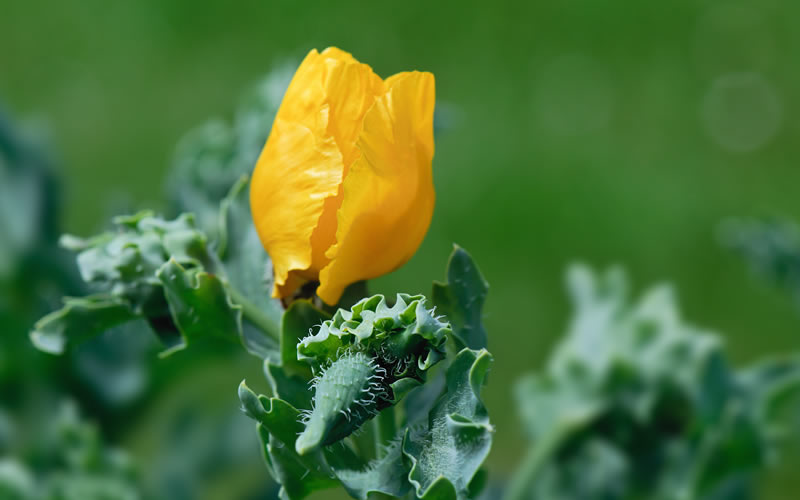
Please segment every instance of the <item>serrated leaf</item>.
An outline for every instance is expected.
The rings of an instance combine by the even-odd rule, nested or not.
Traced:
[[[483,307],[488,291],[488,285],[470,255],[462,247],[455,246],[447,265],[447,279],[446,283],[434,282],[432,299],[438,313],[446,315],[451,324],[459,348],[481,349],[487,347],[487,333],[482,322]]]
[[[31,340],[38,349],[53,354],[62,354],[68,345],[73,345],[113,327],[137,318],[121,300],[103,295],[78,298],[64,298],[64,307],[40,319],[35,325],[33,330],[30,334]]]
[[[412,464],[408,479],[414,486],[418,497],[427,500],[462,500],[468,498],[469,485],[488,454],[491,444],[493,429],[486,410],[480,398],[481,388],[485,382],[492,359],[490,354],[484,350],[476,351],[464,348],[456,357],[447,370],[447,391],[433,409],[430,415],[427,429],[406,432],[402,447],[404,454]]]
[[[175,347],[179,350],[195,339],[211,336],[237,340],[241,339],[241,308],[231,303],[229,296],[222,282],[216,277],[206,272],[195,269],[185,269],[172,258],[157,271],[156,275],[163,286],[172,317],[184,340],[184,345]]]

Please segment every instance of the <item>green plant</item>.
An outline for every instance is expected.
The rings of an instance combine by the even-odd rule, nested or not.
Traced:
[[[129,457],[120,451],[106,446],[102,441],[96,427],[79,418],[75,405],[64,402],[56,414],[41,431],[37,441],[27,453],[27,459],[24,463],[12,458],[0,459],[0,498],[11,500],[98,500],[102,499],[125,500],[139,500],[142,496],[135,469]]]
[[[61,244],[76,252],[81,275],[94,293],[84,297],[66,299],[63,308],[39,320],[30,336],[38,348],[55,354],[121,324],[140,321],[143,335],[158,335],[168,355],[200,339],[216,337],[241,343],[248,351],[264,360],[271,396],[257,396],[242,383],[239,394],[247,414],[256,421],[269,470],[286,498],[300,498],[318,489],[341,485],[355,498],[365,498],[372,491],[400,497],[412,491],[421,499],[472,498],[479,492],[486,476],[479,468],[489,452],[493,430],[479,395],[491,362],[480,312],[487,288],[470,255],[456,247],[448,265],[448,283],[435,283],[432,302],[422,296],[399,295],[391,306],[381,295],[363,299],[348,309],[338,309],[333,316],[309,300],[296,300],[284,311],[280,303],[269,298],[269,260],[255,237],[243,193],[247,180],[244,176],[221,202],[217,238],[212,238],[199,229],[189,213],[167,221],[148,212],[114,219],[117,230],[86,239],[64,237]],[[399,403],[404,402],[415,411],[406,413]],[[311,328],[319,328],[315,336],[306,336]],[[343,300],[358,293],[358,284]],[[306,388],[313,381],[314,399]],[[437,371],[430,384],[428,371]]]
[[[618,268],[599,275],[578,265],[568,273],[568,287],[575,311],[569,330],[542,372],[528,375],[518,383],[515,392],[524,427],[533,444],[509,486],[506,499],[627,499],[631,498],[674,499],[752,499],[756,474],[766,465],[781,432],[780,409],[800,387],[800,357],[794,355],[762,361],[743,369],[734,369],[726,359],[720,336],[688,324],[681,318],[669,287],[655,287],[634,303],[629,303],[627,279]]]
[[[770,218],[743,218],[727,220],[720,228],[720,239],[723,244],[741,256],[755,272],[789,292],[797,303],[800,304],[800,230],[796,223],[784,218],[774,217]]]

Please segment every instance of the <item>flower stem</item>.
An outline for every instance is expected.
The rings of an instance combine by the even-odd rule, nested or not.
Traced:
[[[253,324],[278,342],[280,341],[280,330],[281,316],[261,309],[251,302],[234,288],[230,286],[227,287],[233,302],[241,306],[244,317]]]
[[[366,462],[375,459],[375,434],[373,426],[367,425],[363,425],[360,431],[352,435],[352,441],[358,455]]]
[[[391,406],[381,411],[374,419],[376,456],[380,458],[384,451],[384,447],[386,446],[395,438],[397,431],[395,412],[395,408]]]

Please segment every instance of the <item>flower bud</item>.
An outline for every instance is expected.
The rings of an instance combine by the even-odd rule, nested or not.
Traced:
[[[302,62],[286,92],[267,141],[256,164],[251,183],[251,209],[258,234],[273,263],[274,277],[273,297],[291,296],[306,281],[320,281],[317,293],[324,302],[335,305],[346,286],[355,282],[380,276],[398,268],[414,254],[428,229],[433,212],[434,198],[431,165],[434,152],[433,121],[435,94],[433,74],[421,72],[401,72],[383,81],[368,65],[359,63],[350,54],[332,47],[320,53],[313,49]]]

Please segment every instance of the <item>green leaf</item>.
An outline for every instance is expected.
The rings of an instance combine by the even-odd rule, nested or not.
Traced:
[[[796,301],[800,302],[800,227],[795,223],[787,219],[778,217],[765,217],[761,218],[743,218],[726,220],[721,227],[720,235],[723,244],[738,254],[750,265],[751,269],[791,293]]]
[[[455,246],[448,262],[447,269],[446,283],[434,282],[432,299],[438,313],[443,314],[449,319],[459,349],[465,347],[472,349],[487,348],[487,333],[482,323],[482,310],[488,291],[488,285],[470,255],[462,247]]]
[[[413,389],[407,394],[403,405],[405,409],[406,417],[409,426],[413,426],[426,421],[430,412],[446,388],[446,371],[440,366],[434,368],[433,376],[428,376],[426,381],[423,385]]]
[[[35,484],[33,474],[22,464],[10,458],[0,459],[0,498],[11,500],[33,500],[35,497]]]
[[[43,250],[52,248],[57,238],[57,224],[59,217],[58,183],[50,157],[46,154],[48,148],[39,137],[44,134],[33,133],[12,123],[9,116],[0,109],[0,243],[0,285],[17,277],[30,281],[32,274],[42,274],[39,265],[48,269],[54,263],[46,262]],[[32,257],[36,257],[33,263],[26,262]]]
[[[311,378],[309,373],[303,376],[287,371],[285,366],[278,366],[269,360],[265,360],[264,365],[265,374],[274,395],[290,403],[296,408],[311,408],[312,393],[309,386]]]
[[[367,467],[361,470],[336,469],[335,474],[349,494],[354,498],[361,500],[367,500],[371,493],[380,493],[396,497],[402,497],[407,494],[411,486],[407,480],[408,468],[402,458],[401,441],[397,440],[389,445],[383,456],[369,463]]]
[[[242,382],[239,387],[239,397],[246,414],[258,422],[259,431],[267,462],[275,480],[281,484],[280,497],[291,500],[300,500],[316,490],[334,487],[338,483],[328,465],[322,452],[301,457],[295,451],[295,441],[303,428],[300,412],[288,403],[280,399],[257,396]]]
[[[489,452],[491,445],[493,428],[489,421],[488,413],[480,398],[480,391],[486,380],[493,357],[485,350],[476,351],[464,348],[456,357],[447,369],[447,392],[432,410],[426,430],[407,430],[402,446],[404,455],[409,459],[412,465],[408,478],[413,485],[419,498],[430,500],[469,499],[469,486]]]
[[[755,471],[764,466],[772,445],[778,408],[800,391],[800,363],[796,357],[772,361],[738,372],[727,362],[720,336],[687,323],[682,319],[670,286],[657,286],[645,292],[639,300],[631,300],[626,276],[618,267],[598,274],[583,266],[572,266],[567,281],[575,311],[566,336],[557,345],[544,370],[520,379],[515,392],[523,426],[532,441],[528,452],[515,473],[506,494],[506,500],[581,498],[674,498],[677,491],[685,498],[737,498],[751,489]]]
[[[72,342],[99,334],[120,322],[138,318],[146,319],[168,347],[166,355],[183,348],[190,342],[201,337],[215,336],[242,343],[248,350],[262,358],[278,359],[279,318],[281,311],[268,296],[268,287],[259,279],[245,279],[247,266],[259,264],[262,270],[255,274],[263,276],[268,262],[263,256],[253,260],[249,255],[265,256],[263,248],[252,243],[245,245],[244,226],[252,230],[249,212],[242,215],[243,220],[228,224],[237,242],[228,246],[228,259],[221,261],[209,249],[206,236],[195,228],[192,215],[184,214],[173,220],[163,220],[146,212],[115,218],[116,232],[85,239],[66,237],[61,240],[64,245],[79,252],[78,261],[82,277],[90,286],[101,291],[95,298],[71,299],[64,309],[43,319],[32,334],[35,343],[52,352],[63,352],[67,334]],[[228,208],[240,205],[242,200],[231,198]],[[234,284],[242,286],[251,297],[234,288]]]
[[[170,351],[181,349],[195,339],[212,336],[228,339],[239,339],[241,334],[241,307],[232,304],[224,285],[218,278],[206,272],[195,269],[186,270],[172,258],[155,273],[163,286],[172,317],[184,340],[183,345],[176,346]]]
[[[271,298],[272,280],[272,265],[268,255],[264,249],[256,232],[250,211],[248,192],[249,178],[244,174],[234,185],[228,194],[221,202],[219,236],[217,248],[226,281],[235,292],[232,301],[245,307],[257,317],[245,315],[242,324],[242,343],[249,352],[263,359],[269,358],[277,358],[278,321],[274,320],[281,317],[283,310],[280,301]]]
[[[770,422],[780,417],[788,405],[797,404],[800,394],[800,355],[795,354],[787,356],[768,358],[757,363],[739,372],[738,379],[743,388],[749,396],[753,398],[751,405],[764,421]]]
[[[338,480],[330,475],[316,468],[309,468],[295,452],[294,447],[290,447],[279,441],[270,433],[268,437],[268,441],[265,445],[275,474],[274,478],[281,486],[279,494],[282,499],[289,500],[301,500],[315,491],[334,487],[339,484]]]
[[[73,345],[97,335],[113,327],[137,318],[122,300],[104,295],[97,295],[80,298],[64,298],[64,307],[45,316],[36,323],[30,335],[31,340],[38,349],[53,354],[62,354],[68,345]]]
[[[34,450],[19,455],[28,459],[23,463],[0,459],[0,498],[12,500],[70,500],[103,499],[135,500],[143,497],[139,487],[133,465],[128,456],[119,450],[108,447],[101,439],[101,435],[97,428],[81,419],[74,404],[64,403],[59,407],[53,407],[46,424],[34,437],[38,442]]]
[[[184,267],[199,267],[212,266],[213,257],[206,248],[206,237],[195,228],[192,216],[185,214],[171,221],[155,217],[149,212],[141,212],[135,215],[113,218],[118,231],[86,239],[68,236],[62,237],[62,245],[79,252],[77,259],[82,278],[90,285],[125,303],[136,314],[149,317],[163,315],[167,309],[160,281],[155,273],[171,258]]]
[[[279,300],[271,298],[272,286],[272,263],[257,234],[250,210],[249,195],[249,176],[243,175],[233,186],[228,194],[222,201],[220,207],[220,236],[218,246],[218,251],[226,277],[231,286],[258,308],[266,313],[279,315],[284,311]]]

